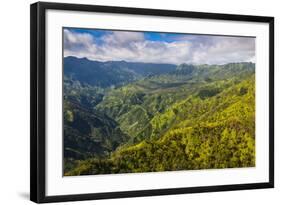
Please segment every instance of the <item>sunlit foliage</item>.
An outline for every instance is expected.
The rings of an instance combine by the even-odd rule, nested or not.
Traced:
[[[111,88],[94,87],[87,84],[82,85],[77,81],[66,77],[65,81],[64,120],[65,154],[65,175],[77,175],[100,174],[143,172],[184,170],[247,167],[255,167],[255,76],[254,63],[234,63],[221,66],[210,66],[206,65],[196,66],[183,64],[172,72],[142,78],[122,86]]]

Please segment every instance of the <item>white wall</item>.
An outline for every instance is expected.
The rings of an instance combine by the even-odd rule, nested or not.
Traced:
[[[35,1],[11,0],[1,2],[0,11],[1,18],[0,45],[0,123],[0,204],[32,204],[28,201],[29,195],[29,4]],[[278,68],[281,64],[280,59],[277,57],[280,52],[281,18],[280,5],[278,5],[278,0],[233,0],[229,1],[223,0],[174,0],[170,1],[158,0],[97,0],[93,1],[85,0],[82,3],[93,4],[123,6],[167,9],[208,12],[229,13],[245,14],[250,15],[264,15],[275,16],[275,50],[276,54],[275,67],[275,100],[275,118],[276,132],[275,137],[276,189],[241,191],[182,195],[172,196],[149,197],[125,199],[121,199],[81,202],[73,202],[69,204],[143,204],[217,204],[260,204],[277,204],[281,191],[281,179],[279,174],[281,170],[280,158],[281,152],[278,148],[281,144],[279,136],[281,135],[281,114],[280,107],[276,106],[281,103],[281,93],[279,89],[281,88],[281,73]],[[64,2],[79,3],[79,1],[71,0],[66,1],[60,0]]]

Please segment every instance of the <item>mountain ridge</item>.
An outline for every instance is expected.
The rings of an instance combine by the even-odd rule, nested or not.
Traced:
[[[253,127],[254,89],[255,63],[231,63],[223,65],[194,65],[182,64],[169,71],[169,69],[153,75],[147,72],[143,74],[135,68],[127,69],[126,62],[122,62],[116,67],[109,63],[96,68],[100,71],[101,79],[95,77],[95,72],[87,73],[90,69],[85,61],[86,78],[80,78],[67,73],[64,77],[64,115],[65,129],[73,131],[70,135],[66,132],[65,139],[73,140],[71,146],[65,147],[65,175],[101,174],[192,169],[233,167],[254,166],[252,158],[255,154],[253,149],[254,139]],[[214,155],[222,164],[212,163],[208,168],[208,162],[212,156],[203,150],[212,149]],[[245,148],[243,152],[236,152],[238,144],[231,144],[233,140],[237,143],[236,138],[240,140]],[[109,81],[103,85],[99,83],[103,78],[113,78],[113,83]],[[220,151],[215,148],[219,142],[224,143],[225,148]],[[230,161],[218,155],[223,151],[229,157]],[[179,160],[175,159],[169,149],[176,153]],[[203,144],[206,148],[200,148],[199,142]],[[161,162],[160,158],[167,161],[167,164]],[[192,151],[191,144],[197,145]],[[230,120],[224,120],[224,116],[228,116]],[[75,66],[71,69],[76,69],[78,74],[79,69]],[[200,156],[199,150],[206,155]],[[252,128],[247,128],[247,122]],[[211,121],[218,119],[222,122]],[[120,74],[127,78],[120,78]],[[215,139],[213,143],[211,133]],[[85,123],[72,123],[76,121]],[[98,65],[99,61],[92,64]],[[228,142],[232,147],[228,148]],[[166,147],[163,151],[162,146]],[[247,161],[241,161],[242,158]],[[138,68],[142,68],[143,64]]]
[[[170,72],[176,69],[176,65],[170,64],[141,63],[134,62],[118,61],[105,61],[107,62],[93,61],[87,59],[87,58],[65,57],[64,60],[64,75],[68,77],[72,78],[88,84],[94,86],[106,87],[123,85],[125,83],[132,82],[138,79],[151,75],[157,75]]]

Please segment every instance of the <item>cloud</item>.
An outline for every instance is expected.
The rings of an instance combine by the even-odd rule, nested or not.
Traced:
[[[79,51],[84,49],[85,50],[90,50],[94,48],[95,48],[94,40],[92,35],[85,33],[75,33],[65,29],[64,32],[64,49],[67,51]]]
[[[64,31],[64,56],[68,56],[85,57],[89,59],[103,61],[109,61],[122,60],[136,62],[172,63],[175,64],[187,63],[196,64],[222,64],[232,62],[255,61],[255,38],[200,35],[185,35],[173,36],[174,39],[167,42],[160,39],[156,41],[146,39],[143,32],[126,32],[122,31],[106,32],[104,35],[97,37],[88,33],[81,33],[66,29]]]
[[[192,50],[193,50],[191,61],[199,65],[201,61],[207,64],[220,64],[232,62],[250,62],[248,61],[254,62],[255,58],[255,38],[235,37],[213,36],[205,36],[200,38],[202,40],[194,40],[193,46]]]
[[[141,42],[145,40],[144,35],[142,32],[129,32],[121,31],[123,32],[117,31],[113,31],[111,34],[102,36],[102,40],[108,45],[115,46],[130,46],[132,43]]]

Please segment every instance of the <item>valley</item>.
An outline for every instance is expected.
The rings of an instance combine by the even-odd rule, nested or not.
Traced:
[[[135,63],[120,61],[101,62],[67,56],[64,60],[64,115],[64,176],[162,171],[251,167],[255,166],[255,63],[230,63],[222,65],[198,65],[182,64],[178,65],[168,64]]]

